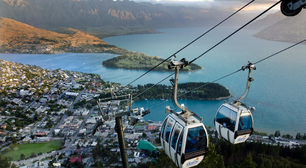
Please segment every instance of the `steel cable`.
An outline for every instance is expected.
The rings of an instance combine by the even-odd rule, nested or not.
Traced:
[[[201,38],[208,33],[214,29],[227,20],[243,9],[249,5],[256,0],[253,0],[251,1],[239,9],[229,16],[223,20],[207,31],[192,41],[186,45],[170,56],[152,68],[140,76],[135,79],[131,82],[126,85],[129,85],[133,83],[141,78],[145,75],[149,73],[149,72],[153,70],[163,63],[170,59],[170,58],[174,56],[186,48],[190,45],[194,43],[196,41]]]

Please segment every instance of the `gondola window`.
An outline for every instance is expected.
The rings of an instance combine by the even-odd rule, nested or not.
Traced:
[[[179,137],[178,144],[177,153],[180,154],[181,154],[182,143],[183,137],[183,132],[184,132],[183,130]]]
[[[235,112],[224,106],[219,110],[219,113],[217,115],[217,122],[219,123],[224,127],[228,128],[229,130],[234,131],[235,126],[236,122],[237,112]]]
[[[247,116],[241,116],[239,120],[239,122],[238,131],[242,131],[251,129],[252,127],[252,119],[250,115],[245,115]]]
[[[202,126],[197,127],[188,129],[188,133],[186,146],[185,153],[187,154],[191,152],[195,152],[196,151],[205,149],[207,145],[206,138],[207,135],[206,135],[204,130]]]
[[[167,122],[167,124],[165,132],[165,138],[166,142],[169,142],[169,140],[171,129],[175,121],[171,118],[169,118]]]
[[[164,131],[166,123],[165,121],[162,126],[161,133],[161,137],[164,138]]]
[[[182,128],[183,127],[178,124],[176,124],[174,130],[173,136],[171,144],[171,147],[175,150],[176,145],[178,137],[182,129]]]

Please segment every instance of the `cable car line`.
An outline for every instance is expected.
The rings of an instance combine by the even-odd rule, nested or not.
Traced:
[[[227,39],[235,34],[251,23],[258,18],[267,12],[281,2],[281,0],[277,2],[273,5],[264,11],[260,14],[258,15],[248,22],[235,31],[219,42],[209,49],[207,50],[203,53],[188,63],[190,64],[204,55],[216,47],[223,42],[227,40]]]
[[[249,93],[250,83],[255,80],[251,77],[252,70],[256,70],[255,64],[250,63],[242,67],[242,70],[248,69],[248,73],[247,84],[245,92],[238,100],[234,100],[233,103],[224,102],[219,108],[215,116],[214,124],[219,136],[223,137],[226,140],[233,144],[244,143],[253,132],[254,128],[254,123],[252,114],[256,107],[251,107],[241,102],[241,100],[247,95],[248,91]]]
[[[148,88],[139,94],[134,97],[134,100],[137,96],[138,97],[144,93],[149,90],[153,87],[157,85],[165,80],[171,76],[175,74],[173,73],[171,74],[157,83]]]
[[[243,69],[238,69],[240,70],[237,70],[231,73],[221,77],[217,79],[210,82],[204,84],[192,90],[190,90],[190,91],[183,94],[180,94],[178,97],[182,96],[191,92],[199,89],[200,88],[204,87],[210,84],[225,78],[230,76],[242,70]]]
[[[244,69],[242,68],[239,69],[233,72],[216,79],[210,82],[204,84],[187,92],[183,94],[178,95],[177,97],[180,97],[193,91],[198,90],[198,89],[206,86],[212,83],[214,83],[220,80],[235,74]],[[254,65],[264,61],[268,59],[285,51],[296,46],[296,45],[300,44],[304,42],[306,42],[306,39],[303,40],[281,50],[262,59],[252,64],[254,64]],[[147,109],[151,109],[156,107],[167,102],[168,101],[165,101],[149,108]],[[165,80],[164,78],[163,80]]]
[[[277,2],[261,13],[245,24],[235,31],[219,42],[209,49],[207,50],[199,56],[194,59],[188,63],[189,64],[185,66],[191,65],[190,64],[204,55],[216,47],[220,44],[225,41],[232,36],[241,30],[248,25],[261,16],[267,12],[281,2],[281,0]],[[142,77],[151,71],[162,63],[166,61],[173,56],[173,57],[177,57],[174,55],[176,54],[172,55],[166,59],[162,61],[162,62],[151,69],[130,83],[128,85],[134,82]],[[188,44],[187,46],[194,42],[195,40],[194,41]],[[243,7],[243,8],[249,4],[251,3],[251,2],[249,3]],[[203,34],[203,35],[204,36],[206,33]],[[216,25],[214,28],[217,27]],[[209,31],[212,30],[211,28]]]
[[[220,22],[210,29],[204,33],[188,44],[179,50],[175,53],[171,55],[171,56],[167,58],[167,60],[174,56],[184,49],[186,48],[193,43],[208,33],[212,30],[217,27],[230,18],[240,11],[244,8],[249,5],[256,0],[253,0],[251,1],[244,6],[240,8],[240,9],[236,11],[232,14]]]
[[[207,155],[209,142],[208,135],[206,128],[202,121],[204,119],[199,116],[194,112],[181,105],[177,101],[178,79],[179,74],[179,70],[182,69],[188,65],[188,61],[182,58],[179,62],[172,59],[169,66],[168,65],[169,69],[175,69],[175,79],[169,79],[173,87],[173,99],[175,106],[181,109],[180,113],[170,109],[170,106],[166,106],[166,116],[170,111],[170,113],[163,122],[160,134],[160,138],[161,144],[165,152],[169,157],[178,167],[182,168],[186,168],[198,165],[204,158]]]
[[[214,29],[227,20],[236,14],[243,9],[249,5],[256,0],[253,0],[251,1],[242,7],[226,18],[220,22],[210,29],[206,31],[206,32],[199,36],[195,39],[186,45],[170,56],[146,72],[132,81],[133,82],[131,82],[126,85],[129,85],[133,83],[144,76],[144,75],[148,74],[148,73],[156,68],[163,63],[170,59],[170,58],[174,56],[186,48],[190,45],[192,44],[196,41],[201,38],[208,33]],[[117,92],[120,91],[119,89]]]
[[[303,40],[288,47],[280,51],[273,54],[258,61],[253,64],[257,64],[263,61],[276,55],[293,47],[306,41],[306,39]]]

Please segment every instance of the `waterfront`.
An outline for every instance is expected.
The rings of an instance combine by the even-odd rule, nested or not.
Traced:
[[[305,50],[305,45],[299,45],[294,48],[261,63],[257,65],[257,70],[253,71],[252,75],[255,81],[251,83],[251,88],[249,93],[243,102],[251,106],[255,106],[254,121],[256,130],[272,133],[276,130],[280,130],[282,134],[287,133],[294,135],[298,132],[304,133],[306,126],[305,104],[304,104],[306,89],[304,85],[306,79],[305,68],[306,58],[301,55]],[[292,44],[286,43],[274,42],[262,40],[252,37],[254,31],[248,30],[244,30],[231,38],[211,52],[195,62],[204,68],[203,69],[192,73],[180,73],[179,82],[209,82],[228,74],[240,68],[247,63],[247,61],[255,62],[280,50]],[[43,68],[54,69],[60,68],[72,71],[79,71],[100,74],[103,80],[127,84],[145,72],[146,71],[129,70],[105,68],[101,65],[102,61],[117,56],[112,54],[102,54],[98,53],[92,54],[80,54],[69,53],[65,54],[45,55],[17,54],[0,54],[0,59],[26,64],[42,66]],[[105,41],[116,46],[130,50],[144,52],[145,54],[158,56],[165,58],[172,54],[208,28],[178,28],[176,29],[158,29],[164,34],[137,35],[113,37],[105,39]],[[185,57],[191,60],[234,30],[236,28],[230,27],[226,29],[222,28],[207,37],[206,40],[201,40],[189,48],[178,55],[179,59]],[[179,103],[184,103],[187,107],[203,116],[203,120],[204,124],[213,126],[213,119],[216,111],[223,101],[180,100]],[[229,89],[234,98],[238,98],[245,90],[247,72],[242,71],[234,75],[219,81],[217,81]],[[166,105],[172,105],[172,101],[156,106],[162,102],[161,100],[142,100],[135,103],[135,107],[140,107],[149,108],[155,106],[146,118],[152,120],[163,120],[165,116],[164,112]],[[150,72],[150,73],[131,85],[151,83],[156,83],[170,74],[166,72]],[[163,84],[170,84],[168,80],[164,80]]]

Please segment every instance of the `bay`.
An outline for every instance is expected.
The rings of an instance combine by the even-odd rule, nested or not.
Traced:
[[[257,107],[253,114],[255,126],[255,130],[272,133],[276,130],[280,130],[282,134],[288,133],[294,136],[297,132],[306,133],[306,114],[305,112],[306,88],[304,84],[306,82],[305,65],[306,58],[302,56],[306,50],[305,45],[299,45],[291,49],[264,61],[256,64],[257,70],[252,71],[252,77],[256,80],[251,83],[250,90],[246,98],[241,101],[250,106]],[[244,29],[239,32],[194,62],[204,68],[194,72],[180,73],[179,82],[210,82],[239,69],[249,61],[255,62],[265,57],[275,53],[291,45],[288,43],[268,41],[255,38],[251,36],[257,31]],[[43,55],[21,54],[0,54],[0,59],[27,64],[40,66],[44,68],[53,69],[59,68],[74,71],[80,71],[90,73],[96,73],[101,75],[102,79],[107,81],[123,83],[124,85],[129,83],[147,71],[135,70],[129,70],[106,68],[101,65],[102,61],[117,56],[113,54],[99,53],[82,53],[82,54],[70,53],[66,54]],[[111,37],[103,39],[108,43],[125,49],[142,52],[146,54],[166,58],[207,30],[208,26],[199,28],[180,28],[158,29],[163,34],[152,34],[132,35]],[[177,54],[177,59],[186,58],[190,61],[206,51],[235,30],[238,27],[220,27],[181,52]],[[183,100],[179,100],[179,103],[184,103],[187,107],[203,117],[203,124],[213,126],[213,119],[218,108],[224,101]],[[217,82],[228,88],[234,97],[226,101],[231,101],[238,98],[244,93],[247,79],[247,71],[242,71]],[[150,108],[151,112],[145,119],[162,121],[165,117],[165,105],[172,105],[171,100],[161,104],[164,101],[158,100],[142,100],[134,103],[134,107],[139,107]],[[151,83],[157,83],[171,73],[165,72],[151,72],[132,84],[133,85]],[[161,83],[169,85],[168,79]]]

